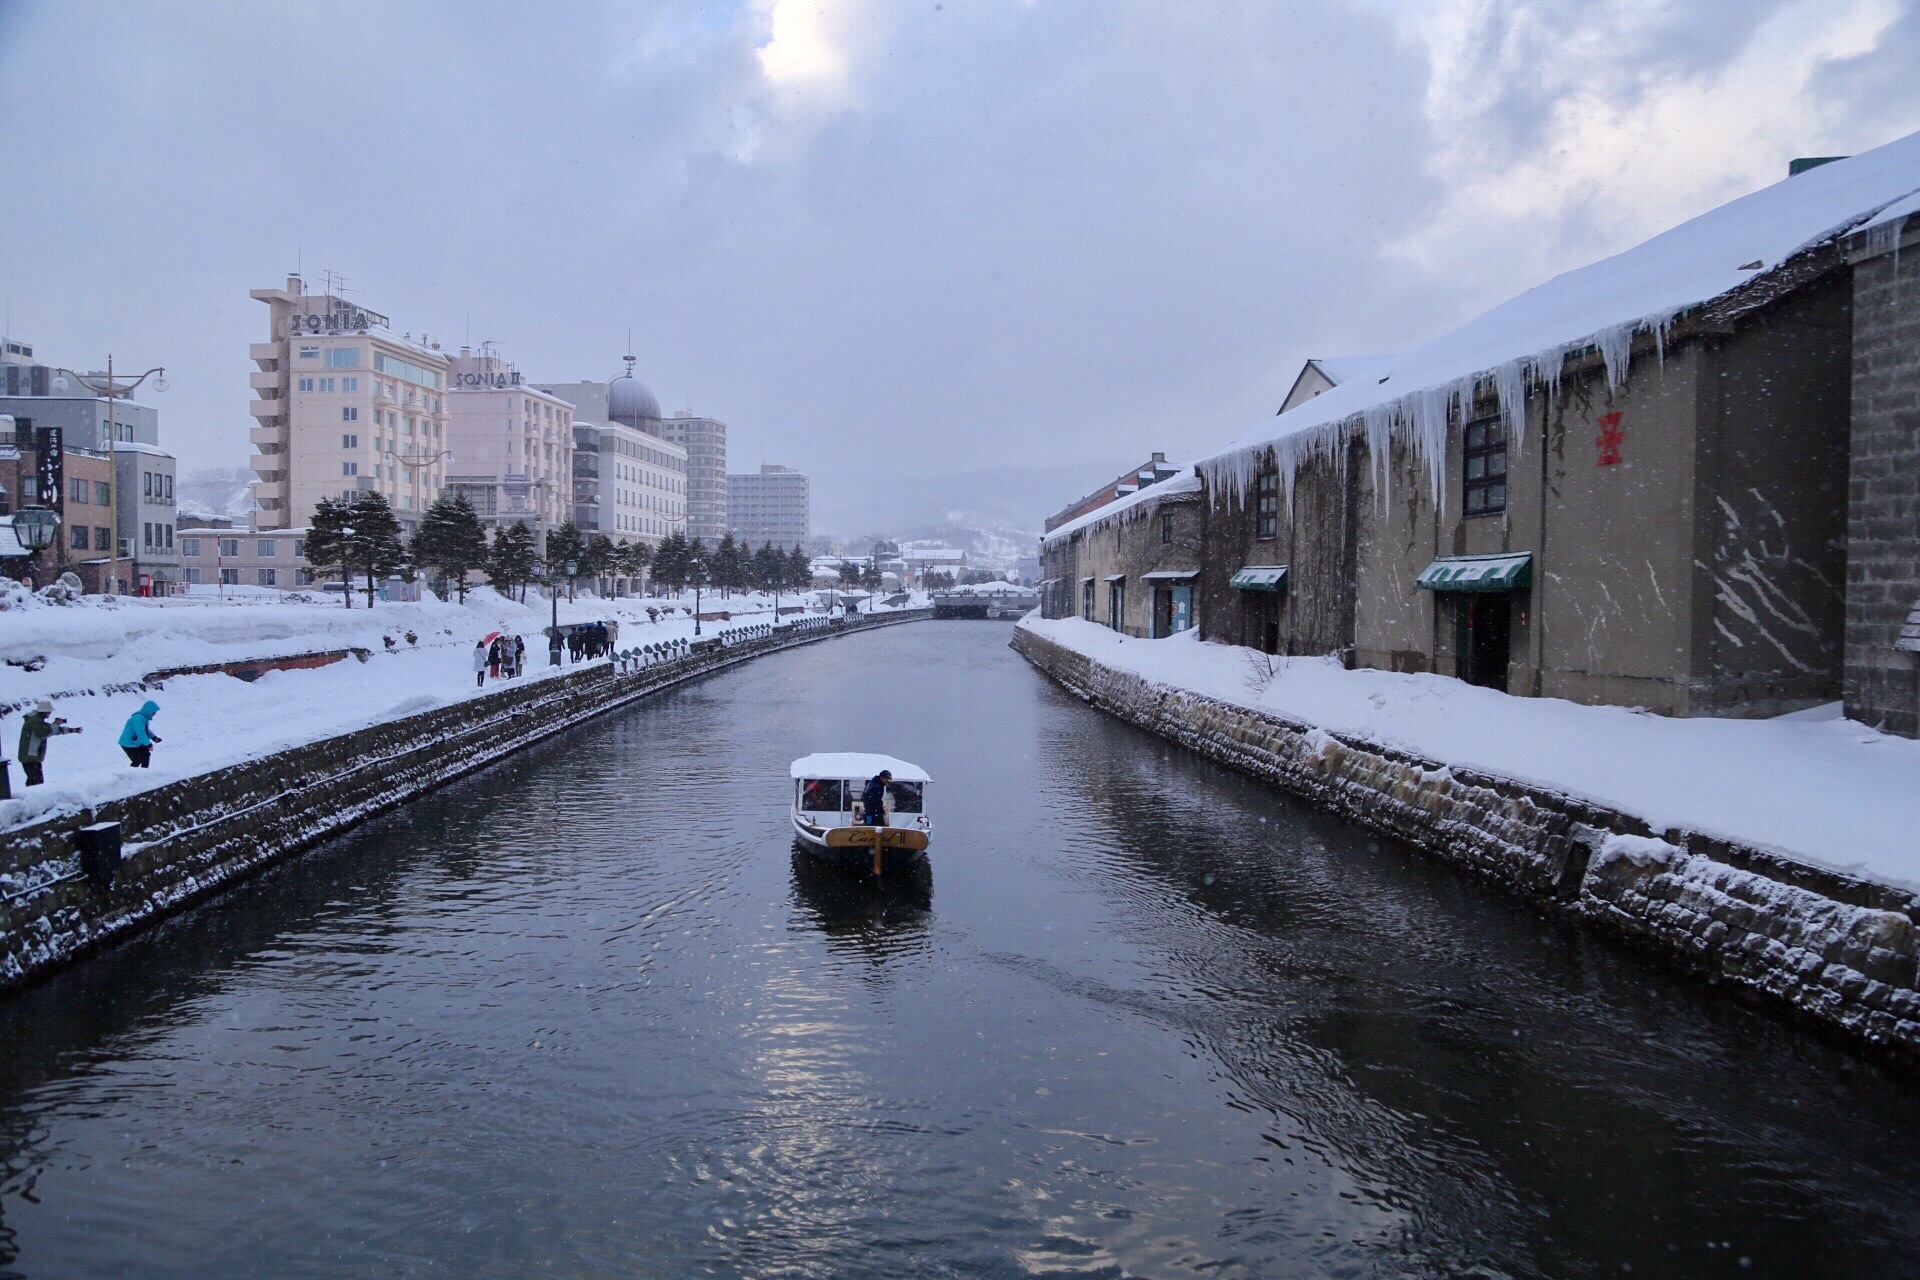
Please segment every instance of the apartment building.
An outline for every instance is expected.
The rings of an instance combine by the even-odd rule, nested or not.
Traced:
[[[239,527],[231,517],[184,513],[180,515],[178,541],[181,581],[189,585],[215,585],[263,587],[289,591],[316,585],[316,574],[305,558],[306,528],[276,529],[251,529]]]
[[[318,500],[376,490],[386,496],[404,528],[411,529],[441,491],[447,474],[447,378],[451,362],[428,337],[393,332],[387,317],[328,291],[311,295],[297,274],[281,289],[254,289],[249,296],[270,306],[270,339],[251,345],[249,354],[259,369],[249,377],[257,398],[251,403],[254,483],[249,487],[260,509],[251,518],[258,529],[282,529],[308,525]]]
[[[687,459],[683,449],[658,437],[621,424],[576,423],[574,520],[585,534],[603,533],[617,542],[642,542],[654,547],[672,531],[686,532]]]
[[[769,542],[782,549],[804,542],[810,530],[810,478],[790,467],[763,463],[758,473],[727,475],[727,525],[736,539],[756,547]]]

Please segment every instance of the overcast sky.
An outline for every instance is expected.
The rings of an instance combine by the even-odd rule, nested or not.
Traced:
[[[1182,461],[1209,452],[1276,407],[1304,357],[1394,350],[1542,280],[1782,176],[1791,156],[1858,152],[1920,128],[1920,6],[1910,0],[1466,0],[1219,4],[1198,0],[738,0],[732,3],[137,3],[132,0],[0,0],[0,103],[10,188],[0,218],[11,333],[61,365],[168,365],[161,437],[188,469],[247,460],[248,342],[265,339],[265,311],[246,291],[332,270],[398,327],[448,343],[491,338],[533,380],[613,376],[631,330],[641,373],[669,412],[689,408],[729,422],[735,470],[774,460],[820,474],[881,460],[887,476],[1082,463],[1087,486],[1157,448]],[[859,517],[825,509],[815,523],[852,529]]]

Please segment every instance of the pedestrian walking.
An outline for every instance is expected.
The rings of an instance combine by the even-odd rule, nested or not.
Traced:
[[[117,743],[125,752],[133,768],[149,768],[152,747],[163,740],[152,732],[151,725],[152,718],[159,709],[154,701],[148,700],[128,718]]]
[[[44,781],[43,766],[49,741],[52,736],[82,733],[80,727],[70,727],[64,719],[52,717],[52,701],[42,699],[37,702],[34,710],[24,715],[18,745],[18,753],[27,786],[41,785]]]
[[[499,679],[502,656],[502,646],[500,638],[496,636],[490,643],[488,649],[488,661],[489,677]]]
[[[482,641],[477,642],[473,655],[473,669],[476,675],[476,687],[484,687],[488,662],[488,648],[486,642]]]
[[[523,637],[516,634],[514,638],[514,674],[516,678],[523,676],[526,657],[526,648]]]

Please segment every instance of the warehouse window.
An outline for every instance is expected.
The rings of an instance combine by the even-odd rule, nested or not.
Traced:
[[[1507,445],[1503,422],[1497,413],[1489,417],[1468,422],[1465,434],[1465,510],[1468,517],[1491,515],[1505,512],[1507,496]]]
[[[1262,540],[1271,540],[1277,538],[1277,526],[1279,502],[1277,471],[1262,471],[1256,478],[1256,538]]]

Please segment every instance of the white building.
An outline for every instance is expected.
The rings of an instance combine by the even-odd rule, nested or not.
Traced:
[[[684,449],[658,437],[625,425],[580,423],[576,426],[575,487],[574,518],[584,534],[601,533],[620,543],[641,542],[655,548],[671,532],[687,533],[687,459]]]
[[[562,398],[526,383],[510,363],[487,349],[477,355],[466,347],[449,360],[446,483],[451,490],[465,494],[489,528],[520,522],[540,534],[570,518],[574,484],[574,406]]]
[[[727,526],[736,539],[756,548],[768,542],[784,550],[804,541],[810,532],[810,478],[790,467],[763,463],[758,473],[727,475]]]
[[[404,527],[411,528],[439,494],[446,474],[446,377],[450,363],[434,343],[392,332],[386,317],[332,294],[308,295],[300,276],[291,276],[284,289],[252,290],[249,296],[270,306],[270,340],[252,344],[249,353],[259,369],[249,378],[257,397],[248,408],[256,422],[250,436],[257,452],[250,464],[260,478],[249,487],[260,509],[252,515],[255,527],[265,529],[306,526],[319,500],[375,490],[385,494]]]

